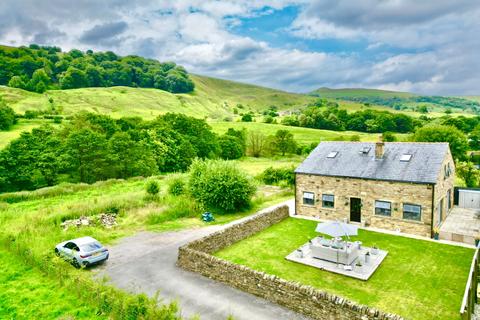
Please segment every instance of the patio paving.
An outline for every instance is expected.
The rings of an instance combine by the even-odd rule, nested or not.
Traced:
[[[475,217],[475,214],[478,209],[473,209],[454,207],[440,227],[439,234],[440,239],[465,243],[473,245],[475,244],[475,238],[480,236],[480,218]]]
[[[319,269],[347,276],[366,281],[370,278],[380,265],[389,252],[383,250],[377,249],[378,253],[376,254],[372,254],[372,248],[366,247],[362,247],[359,256],[348,266],[352,269],[345,269],[345,265],[329,261],[316,258],[311,255],[309,241],[298,249],[286,256],[286,259],[290,261],[299,263],[318,268]],[[368,263],[365,263],[365,253],[370,252],[370,258]],[[357,267],[356,264],[359,259],[362,263],[362,267]]]

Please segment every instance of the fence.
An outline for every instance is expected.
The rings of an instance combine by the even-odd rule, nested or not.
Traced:
[[[480,244],[476,250],[473,258],[468,279],[467,282],[463,299],[460,311],[461,316],[462,320],[468,320],[472,319],[472,315],[474,311],[475,305],[478,301],[477,292],[479,272],[479,254]]]
[[[183,246],[179,250],[177,265],[187,270],[197,273],[284,306],[314,319],[331,320],[399,320],[404,319],[397,315],[386,313],[370,307],[356,303],[327,292],[318,290],[310,286],[304,285],[251,269],[219,258],[211,254],[260,231],[288,217],[288,210],[286,206],[277,208],[271,211],[256,215],[251,218]]]

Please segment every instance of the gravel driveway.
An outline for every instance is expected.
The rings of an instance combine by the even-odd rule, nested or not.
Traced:
[[[223,226],[210,226],[203,228],[162,233],[144,232],[123,239],[116,245],[110,248],[110,259],[105,265],[99,268],[100,274],[106,274],[116,286],[134,292],[144,292],[152,296],[157,290],[166,301],[178,300],[183,317],[198,315],[203,319],[225,319],[231,315],[236,319],[251,320],[306,319],[294,312],[265,300],[204,277],[181,269],[175,266],[179,246],[223,228]]]

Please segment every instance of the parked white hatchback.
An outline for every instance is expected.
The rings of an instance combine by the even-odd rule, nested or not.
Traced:
[[[109,257],[109,251],[100,242],[93,238],[87,236],[59,243],[55,248],[55,253],[59,256],[72,263],[77,268],[89,266],[105,262]]]

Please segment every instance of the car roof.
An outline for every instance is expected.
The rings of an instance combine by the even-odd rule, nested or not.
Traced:
[[[98,242],[97,240],[91,237],[87,236],[85,237],[77,238],[77,239],[69,240],[79,246],[80,245],[81,245],[93,242]]]

